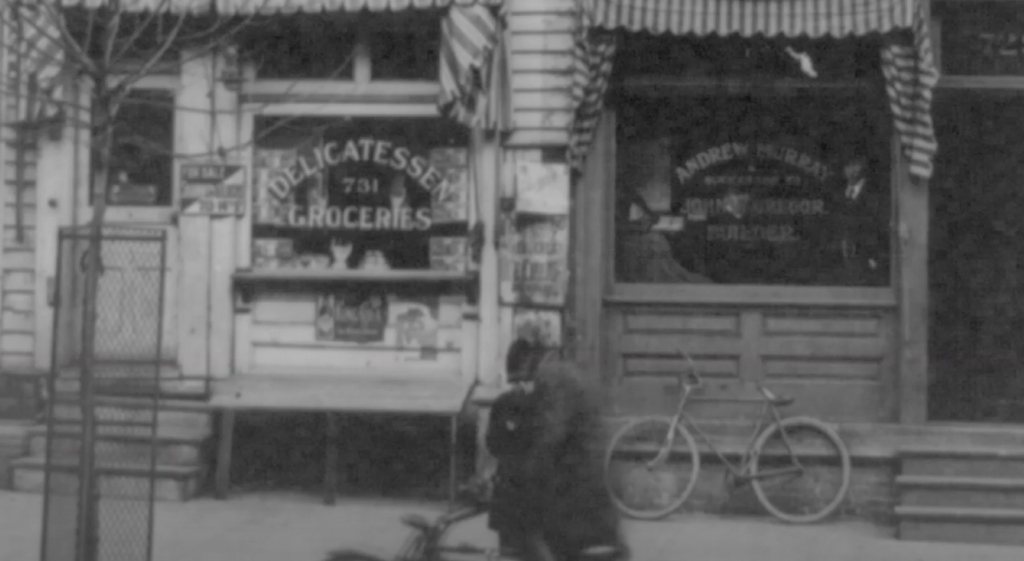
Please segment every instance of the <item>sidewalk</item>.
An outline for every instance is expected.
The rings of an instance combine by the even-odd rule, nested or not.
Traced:
[[[357,548],[389,558],[395,553],[407,533],[397,520],[403,513],[418,512],[429,516],[439,512],[441,505],[371,501],[340,502],[334,507],[323,506],[315,496],[280,494],[238,495],[223,502],[203,498],[186,503],[158,503],[153,561],[320,561],[328,550],[339,548]],[[634,561],[1018,561],[1024,557],[1024,548],[900,542],[878,528],[856,522],[797,527],[782,525],[766,519],[721,519],[689,515],[667,522],[627,523]],[[0,491],[0,561],[38,561],[41,518],[41,497]],[[455,531],[450,541],[494,544],[483,519],[476,519]]]

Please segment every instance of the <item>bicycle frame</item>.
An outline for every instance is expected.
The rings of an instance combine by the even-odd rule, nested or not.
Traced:
[[[396,556],[394,561],[445,561],[445,554],[462,555],[479,555],[482,560],[498,559],[499,555],[497,549],[466,544],[454,545],[445,545],[441,543],[445,536],[452,527],[462,522],[486,513],[487,509],[483,505],[475,504],[456,508],[443,514],[426,529],[413,528],[412,533],[406,540]]]
[[[693,391],[693,386],[682,384],[683,392],[670,426],[680,425],[691,429],[722,462],[737,481],[743,483],[756,479],[765,479],[796,472],[802,472],[803,468],[797,456],[782,424],[783,418],[777,409],[767,397],[762,397],[762,410],[738,465],[732,461],[716,447],[711,439],[685,411],[685,407]],[[753,462],[756,442],[760,432],[773,424],[778,424],[790,459],[793,465],[788,467],[765,470],[760,470],[754,475],[751,468]],[[664,460],[668,454],[677,435],[676,430],[671,430],[665,445],[659,453],[650,463],[655,464]]]

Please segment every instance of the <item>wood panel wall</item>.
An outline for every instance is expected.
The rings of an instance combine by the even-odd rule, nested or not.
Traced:
[[[505,144],[509,146],[563,146],[567,144],[567,128],[572,117],[570,98],[575,4],[574,0],[508,0],[512,81],[515,130]]]
[[[895,309],[821,309],[786,307],[743,307],[728,308],[718,307],[627,307],[609,310],[610,344],[607,355],[612,374],[610,397],[615,413],[621,415],[653,414],[673,411],[677,402],[677,373],[687,366],[680,352],[691,355],[707,383],[690,410],[696,419],[730,420],[758,415],[756,383],[761,383],[778,393],[796,398],[788,413],[811,415],[829,421],[894,421],[896,365]]]
[[[287,376],[292,375],[401,374],[412,377],[438,375],[450,377],[460,375],[464,345],[463,314],[464,296],[438,295],[438,316],[436,320],[436,356],[423,357],[415,344],[404,343],[399,333],[402,329],[401,316],[411,310],[410,302],[423,302],[418,298],[410,300],[394,294],[389,295],[388,318],[382,342],[360,343],[317,339],[315,327],[317,300],[315,292],[308,290],[261,292],[253,303],[249,333],[248,357],[244,357],[251,373]]]

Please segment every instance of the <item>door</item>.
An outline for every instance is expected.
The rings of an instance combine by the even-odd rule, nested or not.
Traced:
[[[106,212],[101,274],[97,291],[96,357],[101,364],[150,362],[157,358],[162,365],[174,366],[178,358],[177,327],[179,251],[176,206],[178,197],[174,157],[176,142],[175,79],[169,84],[150,79],[131,92],[116,118]],[[66,270],[74,280],[65,277],[62,284],[72,307],[81,307],[85,273],[89,250],[86,238],[79,235],[62,241],[62,275]],[[93,197],[83,180],[77,202],[75,226],[86,227],[93,217]],[[90,157],[80,157],[78,169],[90,170]],[[79,340],[73,333],[65,333],[66,340]]]

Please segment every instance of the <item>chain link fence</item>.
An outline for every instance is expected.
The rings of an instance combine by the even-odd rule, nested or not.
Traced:
[[[166,259],[166,233],[162,230],[105,227],[100,245],[101,265],[98,271],[92,369],[83,368],[91,361],[84,354],[86,280],[92,249],[87,228],[64,228],[59,233],[58,270],[54,299],[53,371],[48,386],[48,424],[42,561],[147,561],[151,560],[154,497],[156,492],[158,401]]]

